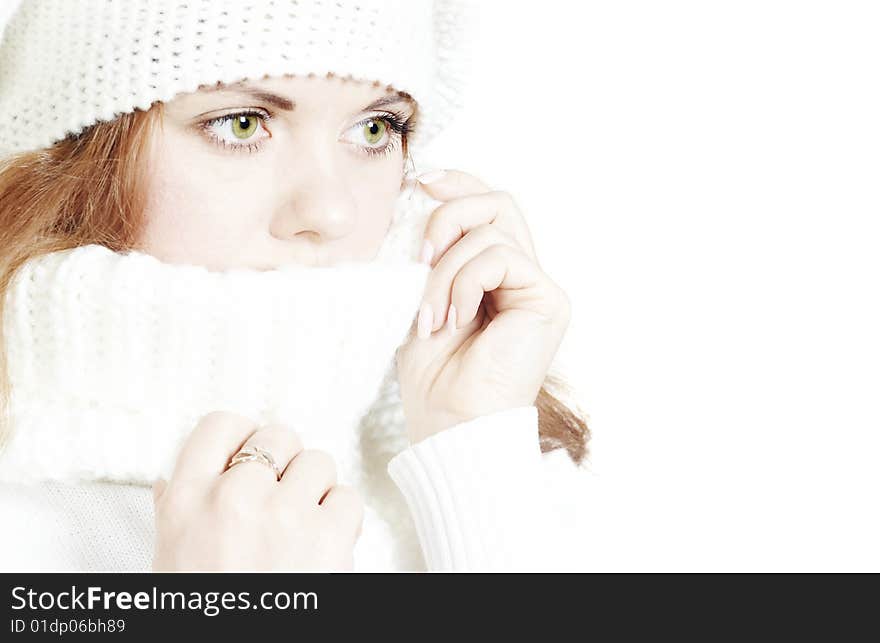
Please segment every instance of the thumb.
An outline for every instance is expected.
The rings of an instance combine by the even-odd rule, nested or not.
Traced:
[[[164,491],[167,485],[167,481],[163,478],[159,477],[153,485],[152,489],[153,491],[153,499],[155,504]]]
[[[406,357],[407,353],[417,336],[417,319],[414,319],[411,324],[405,338],[398,346],[395,352],[395,363],[400,364]]]

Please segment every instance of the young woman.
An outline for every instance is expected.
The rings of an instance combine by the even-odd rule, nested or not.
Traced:
[[[3,450],[0,454],[1,567],[7,569],[431,569],[543,569],[576,567],[583,545],[567,528],[568,514],[579,511],[588,432],[583,414],[553,371],[553,361],[571,316],[568,297],[540,267],[524,216],[511,196],[460,170],[434,170],[411,179],[418,151],[441,130],[456,104],[471,21],[465,6],[454,2],[186,2],[21,0],[0,41],[0,108],[7,124],[0,133],[0,287],[3,293]]]

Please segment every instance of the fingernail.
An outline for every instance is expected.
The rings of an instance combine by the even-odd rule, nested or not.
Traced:
[[[419,312],[417,326],[417,334],[420,339],[425,339],[429,337],[431,333],[433,325],[433,313],[431,303],[424,302],[422,305]]]
[[[441,179],[446,175],[446,171],[442,169],[438,169],[426,173],[417,177],[418,181],[423,184],[428,184],[437,181]]]
[[[457,317],[457,313],[456,309],[454,305],[450,305],[447,322],[447,328],[450,335],[454,334],[456,329]]]
[[[423,244],[420,258],[421,262],[430,265],[434,252],[433,244],[428,240],[426,239]]]

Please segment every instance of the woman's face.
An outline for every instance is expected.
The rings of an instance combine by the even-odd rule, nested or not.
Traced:
[[[181,94],[165,104],[161,128],[157,128],[150,155],[146,228],[138,248],[169,263],[191,263],[217,270],[234,267],[270,269],[286,262],[320,267],[342,260],[369,260],[375,257],[387,229],[401,185],[404,166],[401,138],[415,107],[406,96],[373,83],[325,77],[286,76],[269,78]]]

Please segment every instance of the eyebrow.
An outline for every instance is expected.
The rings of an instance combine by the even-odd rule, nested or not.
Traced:
[[[221,85],[215,86],[207,86],[199,88],[211,93],[218,92],[246,94],[270,104],[283,111],[294,111],[296,106],[295,101],[283,96],[263,90],[240,85]],[[414,102],[410,96],[404,93],[392,93],[375,100],[363,108],[361,111],[370,111],[399,102]]]

